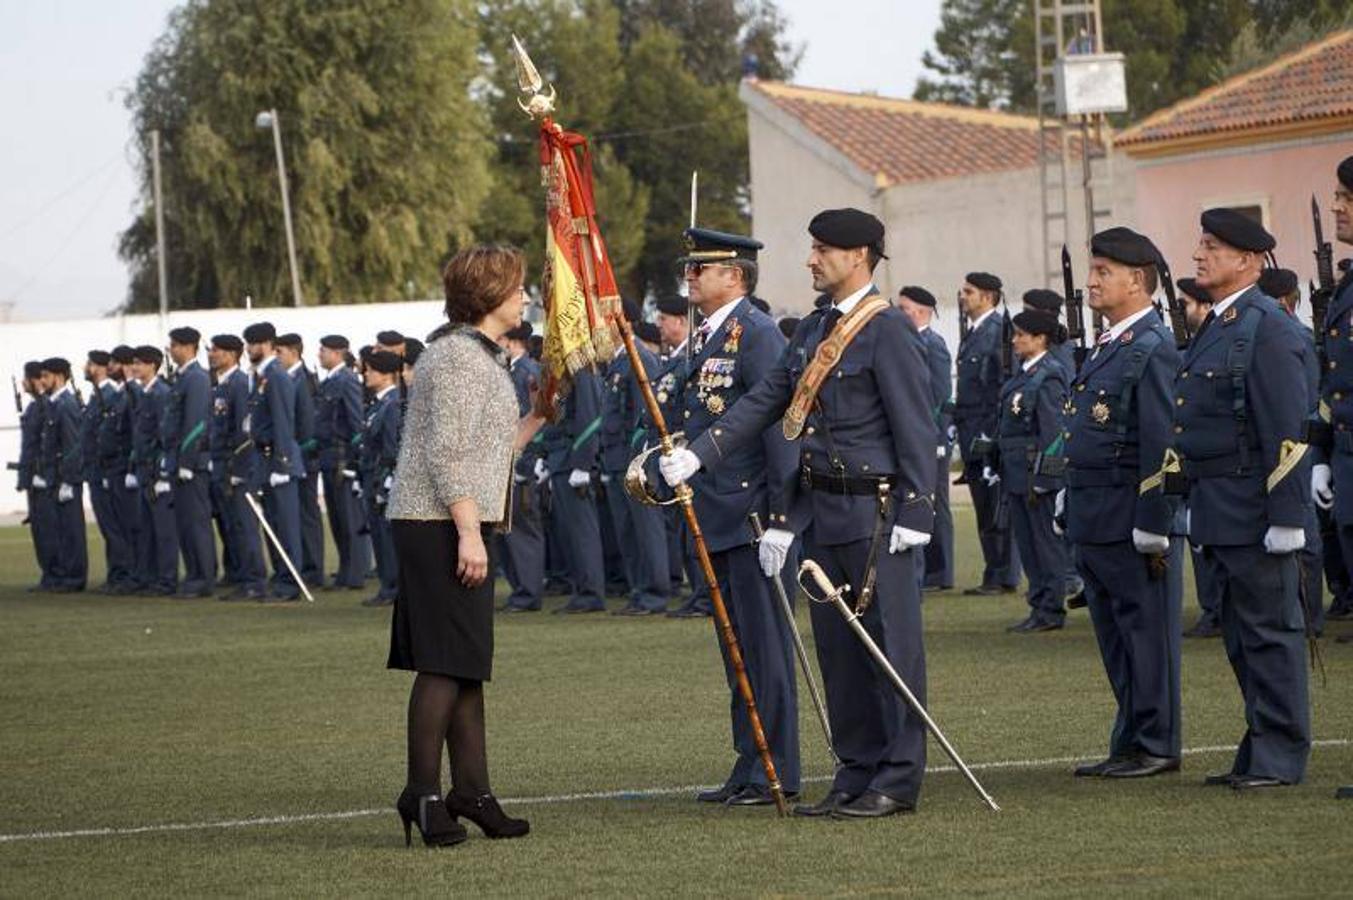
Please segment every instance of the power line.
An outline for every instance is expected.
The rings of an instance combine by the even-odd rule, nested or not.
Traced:
[[[50,198],[44,202],[32,213],[0,234],[0,239],[7,239],[21,229],[33,223],[61,201],[118,161],[124,155],[120,149],[116,154],[104,161]]]

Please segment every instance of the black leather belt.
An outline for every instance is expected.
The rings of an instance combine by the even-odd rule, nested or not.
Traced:
[[[807,488],[833,494],[878,497],[881,485],[891,485],[892,475],[874,476],[835,474],[811,469],[805,466],[801,468],[801,483]]]
[[[1076,488],[1100,487],[1126,485],[1135,482],[1135,467],[1130,470],[1126,468],[1117,467],[1097,469],[1081,469],[1069,466],[1066,471],[1066,483],[1068,487]]]
[[[1249,475],[1253,468],[1244,465],[1240,454],[1230,454],[1223,457],[1201,460],[1181,459],[1181,466],[1184,474],[1191,480],[1216,477],[1240,476]],[[1251,452],[1251,458],[1258,458],[1260,452],[1257,448]]]

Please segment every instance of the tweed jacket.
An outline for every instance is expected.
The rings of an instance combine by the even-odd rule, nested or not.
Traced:
[[[472,329],[461,328],[431,342],[418,360],[414,384],[409,394],[400,447],[387,513],[389,519],[437,520],[451,518],[451,504],[468,498],[476,501],[482,523],[507,524],[518,404],[505,353]]]

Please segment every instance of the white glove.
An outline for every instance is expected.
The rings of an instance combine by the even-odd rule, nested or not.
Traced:
[[[665,480],[671,488],[686,481],[701,468],[702,464],[698,456],[686,448],[679,448],[668,454],[663,455],[659,461],[659,469]]]
[[[127,473],[124,479],[124,487],[130,490],[139,489],[139,480],[135,474]]]
[[[1139,554],[1163,554],[1169,551],[1169,540],[1168,536],[1153,533],[1134,528],[1131,533],[1134,547]]]
[[[538,484],[544,483],[549,478],[550,473],[542,458],[537,458],[533,471]]]
[[[609,474],[605,473],[601,473],[599,477],[602,484],[606,485],[611,484],[612,478]]]
[[[177,474],[180,481],[185,482],[191,481],[195,475],[191,469],[181,467],[178,470]]]
[[[393,484],[393,475],[387,475],[384,480],[382,484],[383,489],[387,491],[391,491]]]
[[[101,485],[104,490],[110,490],[110,484],[109,479],[105,477],[101,479]]]
[[[154,482],[153,489],[156,496],[168,493],[173,489],[169,481],[164,479],[160,479]]]
[[[936,458],[941,459],[945,457],[948,451],[948,447],[947,444],[941,444],[936,447]]]
[[[1185,536],[1191,536],[1191,508],[1185,508],[1184,513],[1184,521],[1183,526]]]
[[[1311,485],[1313,500],[1319,509],[1328,510],[1333,506],[1334,498],[1331,467],[1327,464],[1317,464],[1312,467],[1311,480]]]
[[[361,499],[363,495],[362,487],[358,481],[352,481],[350,486],[352,494],[357,498]]]
[[[992,487],[1000,483],[1001,479],[999,474],[989,466],[983,466],[982,479],[987,486]]]
[[[269,485],[273,487],[284,485],[290,482],[291,478],[289,474],[274,472],[269,474]]]
[[[377,493],[375,497],[375,503],[379,506],[384,505],[387,501],[388,498],[385,494]]]
[[[892,530],[889,548],[890,554],[894,554],[915,548],[927,546],[931,540],[931,535],[895,525]]]
[[[238,486],[244,483],[243,477],[231,475],[229,479],[230,484],[233,486]]]
[[[958,434],[956,425],[952,424],[946,428],[946,437],[949,443],[956,442]]]
[[[208,459],[207,464],[207,470],[209,474],[214,472],[214,463],[212,459]]]
[[[1063,528],[1057,521],[1064,517],[1065,509],[1066,491],[1064,487],[1058,491],[1054,499],[1054,514],[1052,522],[1052,526],[1054,533],[1058,536],[1063,536]]]
[[[341,470],[341,475],[343,478],[355,481],[357,478],[357,472],[354,470],[345,468]]]
[[[513,477],[513,483],[519,485],[524,484],[528,481],[527,477],[514,472]]]
[[[578,469],[573,469],[568,476],[568,485],[572,488],[577,488],[589,486],[591,481],[591,477],[589,472]]]
[[[44,477],[37,475],[33,475],[31,482],[33,487],[37,489],[48,489],[48,483]]]
[[[64,503],[73,499],[74,495],[74,491],[73,486],[67,483],[60,483],[58,490],[58,502]]]
[[[1304,547],[1306,542],[1305,532],[1303,528],[1290,526],[1270,526],[1264,536],[1264,544],[1266,552],[1273,555],[1280,555],[1292,553]]]
[[[772,528],[765,531],[759,543],[758,556],[763,573],[770,579],[778,576],[783,567],[794,538],[793,532],[777,528]]]

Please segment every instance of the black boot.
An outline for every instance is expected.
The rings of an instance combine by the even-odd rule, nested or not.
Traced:
[[[407,846],[411,846],[411,826],[416,824],[426,846],[449,846],[465,841],[468,836],[468,831],[449,814],[441,796],[435,792],[419,794],[407,786],[398,799],[396,806],[404,827]]]
[[[478,826],[488,838],[511,838],[525,836],[529,831],[529,822],[524,819],[511,818],[504,813],[496,798],[491,794],[484,794],[476,798],[464,798],[453,793],[446,795],[446,809],[451,816],[467,818]]]

